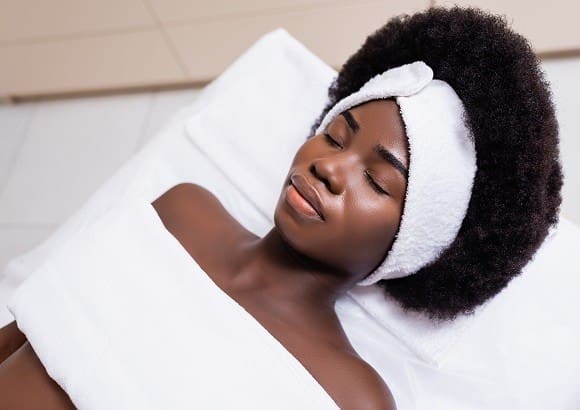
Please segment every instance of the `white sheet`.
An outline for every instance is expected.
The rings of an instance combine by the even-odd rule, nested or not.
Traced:
[[[580,387],[576,375],[580,374],[580,357],[574,346],[580,345],[580,321],[574,313],[580,310],[580,298],[575,297],[580,289],[580,229],[563,217],[559,228],[521,275],[476,314],[444,325],[437,325],[424,318],[402,310],[376,287],[353,289],[349,297],[339,301],[337,311],[348,337],[361,356],[377,369],[389,385],[401,409],[543,409],[547,408],[576,409],[580,400]],[[293,72],[287,85],[295,90],[294,103],[306,100],[313,110],[322,108],[324,93],[334,74],[332,70],[284,32],[279,30],[263,38],[205,90],[198,100],[178,113],[163,131],[136,155],[44,244],[10,262],[0,283],[0,300],[6,300],[7,295],[69,237],[116,204],[139,196],[152,200],[177,183],[187,181],[199,183],[212,191],[235,218],[257,235],[262,235],[272,227],[271,214],[284,176],[294,148],[302,141],[302,135],[292,137],[285,129],[307,131],[317,112],[307,118],[287,109],[287,117],[277,117],[278,132],[261,141],[260,147],[266,150],[260,153],[249,150],[228,153],[228,135],[222,136],[224,149],[209,150],[196,144],[191,123],[202,107],[220,106],[219,100],[244,91],[244,80],[258,76],[263,82],[281,80],[270,73]],[[233,167],[244,169],[249,178],[264,171],[268,176],[257,181],[280,181],[274,186],[238,184],[232,169],[221,165],[237,160]],[[281,85],[253,89],[254,98],[267,99],[272,104],[285,103],[269,93],[280,89]],[[247,148],[260,136],[259,132],[246,135]],[[264,157],[278,166],[273,169],[263,162]],[[4,311],[3,322],[11,320],[9,313]],[[251,109],[250,98],[242,108]]]
[[[51,377],[66,391],[76,407],[83,409],[274,409],[339,409],[335,402],[294,356],[240,305],[217,286],[165,227],[148,200],[137,199],[115,207],[73,236],[61,249],[50,256],[34,274],[21,285],[11,298],[10,309]]]

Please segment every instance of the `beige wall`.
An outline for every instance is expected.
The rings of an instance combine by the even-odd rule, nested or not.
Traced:
[[[132,0],[0,0],[0,98],[22,97],[130,89],[150,89],[207,82],[217,75],[261,35],[282,26],[332,66],[338,68],[349,54],[355,51],[368,34],[385,23],[393,15],[423,10],[433,5],[471,5],[506,14],[516,29],[529,38],[537,51],[546,55],[553,53],[577,53],[580,49],[580,3],[576,0],[554,0],[550,2],[528,2],[521,0],[462,0],[456,1],[430,0]]]
[[[347,56],[354,52],[370,32],[379,27],[395,14],[415,12],[429,7],[429,0],[251,0],[243,1],[221,0],[88,0],[83,2],[72,0],[0,0],[0,96],[27,96],[82,91],[156,87],[165,85],[207,82],[217,75],[263,34],[282,26],[332,66],[339,67]]]
[[[453,5],[478,7],[496,13],[505,15],[515,30],[525,36],[531,43],[535,51],[540,54],[558,54],[571,51],[576,52],[580,49],[580,0],[555,0],[545,1],[509,0],[434,0],[434,5],[449,6]]]

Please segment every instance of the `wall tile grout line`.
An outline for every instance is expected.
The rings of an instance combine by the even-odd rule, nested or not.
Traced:
[[[186,78],[190,78],[191,74],[185,63],[181,58],[178,52],[177,48],[171,39],[168,33],[166,27],[162,23],[154,8],[150,3],[149,0],[142,0],[145,6],[149,12],[156,22],[157,28],[161,33],[165,43],[171,53],[177,62],[182,71],[182,73]]]
[[[275,7],[271,7],[244,11],[228,12],[211,15],[204,15],[197,18],[189,18],[181,20],[176,20],[160,21],[163,26],[169,28],[178,27],[198,23],[212,23],[218,21],[226,21],[239,18],[249,18],[259,16],[265,17],[306,12],[337,8],[349,7],[361,5],[373,5],[383,3],[385,0],[359,0],[355,1],[328,2],[312,5],[298,5]],[[431,0],[425,0],[425,8],[429,7]]]
[[[0,40],[0,48],[6,48],[12,46],[43,44],[57,42],[82,39],[126,34],[139,33],[153,31],[157,31],[158,27],[155,25],[140,25],[135,27],[113,29],[80,31],[57,35],[51,35],[40,37],[36,37],[8,40]]]

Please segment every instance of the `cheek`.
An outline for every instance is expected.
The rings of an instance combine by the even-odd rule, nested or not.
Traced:
[[[357,248],[364,257],[372,259],[381,258],[390,247],[393,241],[400,222],[400,211],[393,201],[388,200],[368,201],[366,206],[362,207],[353,218],[349,221],[350,241],[353,248]]]

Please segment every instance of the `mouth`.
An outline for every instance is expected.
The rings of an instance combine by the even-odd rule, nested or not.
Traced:
[[[291,179],[291,183],[298,192],[302,197],[312,208],[323,221],[324,219],[323,209],[322,206],[322,202],[317,191],[308,181],[305,177],[299,174],[293,174],[290,179]]]

